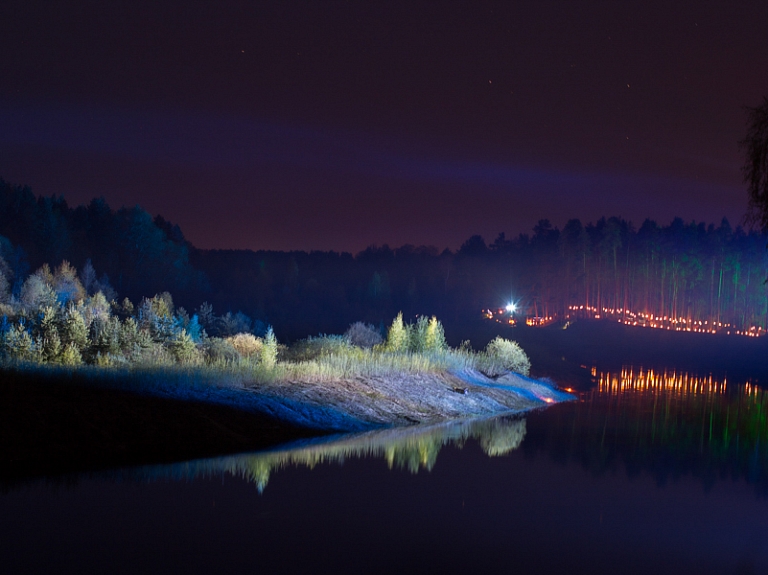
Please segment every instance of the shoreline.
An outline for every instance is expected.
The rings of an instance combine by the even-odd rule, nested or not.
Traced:
[[[189,383],[181,372],[153,386],[145,386],[128,372],[114,373],[80,368],[75,370],[0,370],[0,485],[11,485],[41,478],[52,478],[127,466],[165,463],[267,449],[292,441],[331,434],[524,412],[574,398],[545,382],[511,374],[492,380],[477,372],[410,374],[406,377],[354,378],[323,383],[293,382],[266,383],[255,386],[235,381],[200,379]]]

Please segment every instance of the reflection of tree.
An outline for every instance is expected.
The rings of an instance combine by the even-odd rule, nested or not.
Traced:
[[[141,468],[132,473],[144,479],[157,479],[162,477],[189,478],[226,473],[239,476],[255,484],[260,492],[264,490],[272,473],[290,465],[312,468],[321,463],[340,463],[350,458],[383,458],[390,468],[406,469],[414,474],[423,469],[429,471],[434,467],[439,453],[443,446],[450,444],[461,446],[469,439],[475,439],[489,456],[505,455],[520,445],[526,433],[525,420],[513,415],[484,420],[467,420],[430,425],[388,429],[305,442],[273,451],[190,462],[179,464]]]
[[[526,423],[525,419],[521,419],[503,423],[498,420],[493,420],[488,423],[488,427],[480,437],[480,444],[486,454],[490,457],[505,455],[519,447],[526,433]]]

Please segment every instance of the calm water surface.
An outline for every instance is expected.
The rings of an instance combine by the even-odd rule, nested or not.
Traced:
[[[523,418],[507,417],[486,421],[356,435],[288,446],[268,452],[164,466],[121,470],[55,487],[42,482],[0,495],[0,571],[12,573],[768,573],[768,395],[748,382],[709,378],[688,373],[627,367],[613,374],[594,371],[595,387],[580,394],[579,401],[554,406]]]

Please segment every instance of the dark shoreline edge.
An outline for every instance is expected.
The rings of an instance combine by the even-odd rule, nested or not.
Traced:
[[[210,403],[143,395],[123,390],[99,388],[79,380],[75,372],[64,386],[52,376],[3,369],[0,373],[0,488],[7,488],[33,479],[62,477],[73,474],[94,472],[117,467],[165,463],[266,449],[286,442],[324,435],[323,431],[298,426],[261,414]]]
[[[30,480],[85,475],[113,468],[176,462],[264,450],[290,442],[325,435],[497,415],[512,412],[521,413],[556,402],[576,399],[551,384],[510,373],[494,381],[477,372],[411,375],[403,377],[344,380],[326,384],[291,382],[256,389],[193,381],[180,384],[179,374],[169,373],[169,385],[160,388],[134,381],[131,372],[31,368],[0,368],[0,488],[10,488]]]

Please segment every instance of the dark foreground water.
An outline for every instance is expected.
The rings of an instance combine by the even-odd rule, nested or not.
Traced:
[[[41,482],[0,495],[0,573],[390,573],[768,573],[768,394],[746,381],[731,381],[679,372],[626,367],[617,372],[594,372],[594,385],[575,402],[554,406],[523,418],[505,417],[487,421],[357,435],[291,445],[268,452],[163,466],[121,470],[57,485]]]

